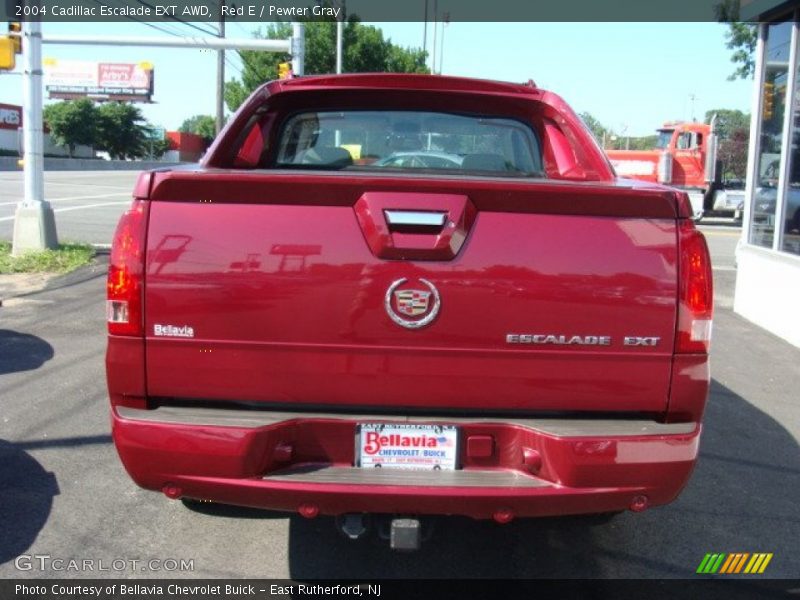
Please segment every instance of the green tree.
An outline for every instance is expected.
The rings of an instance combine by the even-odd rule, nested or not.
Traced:
[[[729,75],[728,80],[745,79],[752,78],[754,73],[755,65],[754,55],[757,38],[757,25],[750,23],[733,22],[728,24],[729,29],[726,33],[726,47],[732,51],[731,60],[737,66],[733,73]]]
[[[704,122],[710,125],[712,117],[717,116],[714,129],[720,139],[727,139],[731,136],[732,132],[741,129],[749,129],[750,121],[750,115],[739,110],[727,109],[714,109],[706,112]]]
[[[655,149],[658,136],[656,135],[648,135],[650,136],[633,137],[629,138],[628,147],[631,150],[651,150]]]
[[[147,135],[148,127],[139,109],[131,104],[120,102],[108,102],[101,105],[97,110],[97,128],[98,132],[97,145],[100,149],[107,151],[112,158],[125,160],[139,158],[149,155],[149,147],[147,143]]]
[[[727,137],[719,142],[718,147],[717,156],[722,165],[722,174],[723,180],[737,179],[744,180],[746,175],[749,135],[749,128],[736,128],[731,130]]]
[[[148,142],[148,148],[147,148],[150,158],[155,159],[160,159],[166,152],[170,150],[170,145],[169,140],[165,139],[159,139]]]
[[[348,72],[385,72],[430,73],[425,64],[427,54],[419,49],[399,47],[383,37],[381,29],[361,24],[356,17],[351,16],[345,24],[343,34],[343,69]],[[225,89],[225,101],[230,110],[235,111],[255,89],[265,82],[277,78],[278,64],[292,60],[288,54],[241,50],[239,54],[244,66],[241,79],[227,82]],[[305,75],[331,73],[335,71],[336,21],[314,21],[305,23]],[[255,32],[255,37],[265,39],[286,39],[291,37],[291,25],[287,23],[269,24],[264,32]]]
[[[215,118],[210,115],[195,115],[183,121],[178,131],[185,133],[192,133],[200,136],[209,142],[215,138],[216,134],[216,125]]]
[[[719,139],[717,155],[722,164],[723,179],[745,179],[749,136],[750,115],[739,110],[725,109],[714,109],[706,112],[704,122],[710,123],[712,118],[716,115],[714,130]]]
[[[87,99],[58,102],[44,107],[44,119],[50,130],[51,138],[56,145],[67,148],[69,156],[72,157],[76,146],[81,145],[91,146],[95,144],[97,132],[97,118],[95,104]]]
[[[602,145],[608,136],[609,138],[612,133],[611,130],[603,125],[592,115],[588,112],[581,112],[579,115],[587,127],[592,133],[598,142]]]

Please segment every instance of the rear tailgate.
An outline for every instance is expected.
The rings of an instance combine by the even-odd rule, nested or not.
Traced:
[[[156,173],[152,187],[146,259],[145,320],[148,395],[152,398],[256,403],[291,406],[421,410],[612,411],[659,412],[666,410],[676,321],[677,251],[674,197],[671,192],[610,185],[468,178],[383,177],[342,174],[210,171]],[[446,212],[444,232],[418,228],[388,230],[386,211]],[[433,310],[437,293],[439,306],[429,325],[408,329],[391,317]],[[405,289],[424,292],[415,299],[408,293],[404,310],[392,292]]]

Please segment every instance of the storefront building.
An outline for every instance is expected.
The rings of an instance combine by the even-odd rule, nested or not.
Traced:
[[[760,21],[756,50],[745,208],[741,242],[737,251],[737,274],[734,311],[800,348],[800,49],[800,2],[753,2],[759,12],[750,14],[742,7],[742,19]]]

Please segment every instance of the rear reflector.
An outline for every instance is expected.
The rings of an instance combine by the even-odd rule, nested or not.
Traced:
[[[136,198],[129,210],[123,214],[117,226],[112,245],[107,284],[107,311],[108,333],[114,335],[139,336],[143,334],[143,318],[142,303],[144,264],[144,254],[147,208],[147,202]]]
[[[677,336],[676,353],[708,353],[711,338],[713,307],[713,290],[711,261],[705,239],[690,220],[680,220],[678,229],[680,258]]]

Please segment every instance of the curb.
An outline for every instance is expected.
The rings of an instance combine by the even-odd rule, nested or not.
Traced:
[[[0,299],[0,306],[2,306],[3,302],[12,299],[29,297],[46,292],[79,284],[101,276],[105,276],[107,272],[109,253],[107,249],[99,248],[95,248],[95,255],[89,263],[71,272],[55,276],[48,280],[41,288],[26,292],[17,294],[12,293]]]

